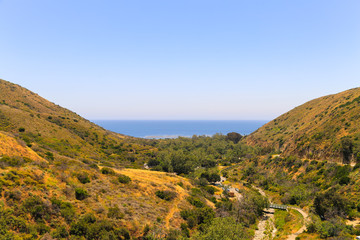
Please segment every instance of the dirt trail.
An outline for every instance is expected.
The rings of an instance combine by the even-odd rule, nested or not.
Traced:
[[[294,207],[290,207],[290,206],[287,208],[292,209],[293,209],[301,213],[302,215],[304,220],[303,221],[303,225],[297,232],[292,234],[287,237],[287,240],[295,240],[298,235],[302,233],[306,230],[306,226],[305,224],[309,218],[309,217],[308,213],[307,213],[300,208]],[[267,223],[265,222],[269,220],[266,217],[259,222],[258,229],[260,229],[256,231],[255,234],[254,240],[267,239],[272,239],[270,238],[264,238],[266,237],[264,233],[263,232],[266,230],[262,227]],[[255,186],[252,186],[256,189],[257,189],[262,196],[266,197],[266,194],[262,189]],[[274,218],[274,216],[272,213],[272,218]],[[275,231],[272,233],[275,233],[276,232],[276,228]],[[260,230],[261,227],[262,232]]]
[[[274,214],[275,210],[273,209],[265,209],[265,214],[261,220],[259,221],[258,228],[255,232],[253,240],[260,240],[271,239],[275,236],[276,230],[274,223]],[[253,186],[262,196],[267,197],[265,193],[262,189],[255,186]]]
[[[262,219],[259,221],[258,228],[255,232],[253,240],[268,240],[273,239],[274,235],[275,237],[276,229],[274,223],[274,209],[267,209],[267,210]]]
[[[169,225],[170,221],[173,217],[175,212],[178,211],[179,211],[178,206],[178,205],[183,199],[185,194],[183,189],[179,186],[176,187],[178,195],[172,205],[169,211],[164,220],[165,222],[165,226],[168,230],[169,229]]]
[[[287,240],[295,240],[298,235],[302,233],[306,230],[306,222],[308,221],[309,217],[309,216],[306,212],[299,208],[295,207],[288,207],[295,210],[301,213],[303,217],[303,225],[297,232],[292,234],[287,237]]]

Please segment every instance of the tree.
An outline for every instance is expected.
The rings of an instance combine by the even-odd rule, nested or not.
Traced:
[[[235,143],[235,144],[239,142],[242,138],[243,136],[240,134],[235,132],[231,132],[227,134],[226,139],[231,141]]]
[[[234,218],[230,217],[226,217],[224,218],[215,218],[211,223],[211,224],[206,227],[204,231],[197,234],[192,237],[191,239],[202,240],[214,240],[221,239],[226,240],[249,239],[250,237],[242,224],[236,222]]]
[[[313,206],[316,214],[323,220],[325,220],[333,218],[338,216],[343,217],[344,217],[348,214],[349,210],[349,201],[344,198],[343,198],[334,188],[329,190],[324,193],[318,193],[315,198],[314,200],[314,204]]]
[[[77,200],[83,200],[89,196],[88,192],[85,190],[80,188],[76,188],[75,191],[75,195]]]
[[[343,155],[343,162],[346,164],[350,163],[352,152],[353,154],[353,143],[350,137],[345,137],[341,139],[341,151]]]

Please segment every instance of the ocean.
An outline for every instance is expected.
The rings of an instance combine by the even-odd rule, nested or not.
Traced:
[[[230,132],[236,132],[244,135],[248,135],[269,121],[261,120],[208,120],[136,120],[93,120],[93,122],[106,129],[118,133],[141,138],[153,138],[157,139],[164,138],[175,138],[181,136],[186,137],[190,137],[194,135],[206,135],[211,136],[217,133],[226,134]]]

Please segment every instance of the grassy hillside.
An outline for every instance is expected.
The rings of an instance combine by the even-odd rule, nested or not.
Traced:
[[[316,159],[325,159],[347,163],[360,161],[360,153],[360,88],[357,88],[312,100],[284,114],[265,125],[244,139],[245,142],[251,145],[261,146],[271,151],[272,149],[279,150],[286,155],[296,155],[303,158]]]
[[[26,158],[37,161],[39,160],[43,160],[42,158],[31,149],[24,144],[22,144],[19,142],[13,137],[4,132],[0,132],[0,151],[1,155],[4,155],[14,157],[21,157]]]
[[[162,239],[168,236],[189,236],[190,231],[196,231],[198,225],[206,223],[215,217],[213,198],[214,192],[208,193],[209,188],[198,188],[187,179],[176,174],[137,169],[127,169],[123,167],[141,168],[145,162],[155,158],[158,150],[154,141],[134,138],[107,131],[74,113],[50,102],[28,90],[4,80],[0,81],[0,239],[137,239]]]
[[[100,169],[96,165],[83,163],[69,159],[55,160],[50,164],[45,161],[22,161],[4,155],[0,160],[0,239],[37,239],[47,233],[58,239],[80,239],[75,236],[84,236],[88,239],[130,239],[126,236],[142,236],[145,228],[149,225],[147,233],[162,237],[171,229],[175,228],[179,229],[181,224],[185,222],[180,215],[180,210],[192,208],[187,199],[193,186],[187,179],[174,175],[164,173],[133,169],[118,170],[104,167]],[[164,191],[172,194],[172,199],[164,200],[157,196],[156,191]]]
[[[130,137],[111,132],[106,130],[68,110],[52,103],[32,92],[22,87],[0,79],[0,130],[12,135],[17,141],[26,145],[39,155],[45,158],[50,158],[62,156],[84,160],[105,161],[124,166],[140,166],[155,150]]]

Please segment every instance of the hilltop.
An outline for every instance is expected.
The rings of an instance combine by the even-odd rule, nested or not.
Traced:
[[[302,158],[328,160],[347,163],[359,161],[360,157],[360,124],[359,120],[360,116],[360,88],[355,88],[340,93],[326,96],[315,99],[295,108],[263,126],[253,133],[245,138],[243,141],[252,146],[260,146],[266,149],[279,151],[286,155],[296,155]]]
[[[29,150],[29,147],[40,156],[44,158],[59,158],[64,157],[97,162],[100,161],[123,166],[131,166],[135,167],[143,164],[147,158],[147,156],[155,150],[150,147],[133,138],[112,132],[104,129],[69,110],[61,107],[18,85],[0,79],[0,131],[5,132],[10,137],[14,138]]]

